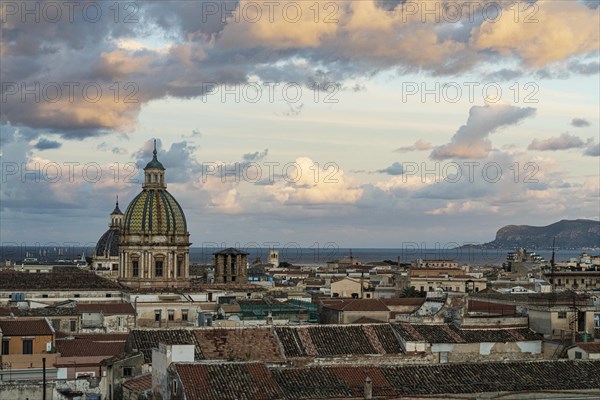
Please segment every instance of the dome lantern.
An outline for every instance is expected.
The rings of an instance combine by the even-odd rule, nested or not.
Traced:
[[[119,207],[118,196],[119,195],[117,195],[115,208],[110,215],[111,219],[111,221],[109,225],[110,228],[116,229],[121,227],[122,226],[123,218],[124,216]]]
[[[165,189],[166,185],[164,179],[165,169],[163,165],[159,162],[157,158],[156,139],[154,139],[153,159],[148,163],[144,169],[144,173],[145,177],[143,188],[146,189]]]

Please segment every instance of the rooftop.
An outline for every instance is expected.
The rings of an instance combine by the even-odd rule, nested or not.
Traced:
[[[284,398],[284,394],[264,363],[238,363],[198,364],[175,363],[168,367],[179,375],[186,398],[200,400],[238,399],[243,400],[268,400]]]
[[[460,329],[451,324],[441,324],[433,325],[400,323],[392,325],[404,341],[413,341],[433,343],[461,343],[498,342],[503,343],[521,341],[535,341],[542,340],[541,336],[526,328],[488,329]]]
[[[105,356],[108,358],[121,353],[124,349],[125,345],[125,341],[99,341],[80,339],[59,339],[55,342],[57,350],[61,355],[63,357],[90,357]]]
[[[30,319],[8,320],[0,320],[0,330],[3,336],[49,336],[53,335],[53,331],[47,320],[42,318],[38,319]]]
[[[135,329],[130,332],[125,348],[126,351],[131,352],[140,351],[144,356],[144,363],[152,363],[152,348],[159,348],[159,343],[170,344],[191,344],[195,345],[195,360],[199,360],[204,359],[200,346],[192,330],[182,329]]]
[[[47,273],[33,273],[10,270],[0,270],[0,291],[11,291],[44,290],[48,291],[57,290],[118,290],[123,289],[118,284],[95,274],[75,267],[55,269]]]
[[[132,314],[131,315],[135,314],[134,308],[132,304],[124,302],[120,303],[115,302],[113,303],[78,303],[75,308],[79,313],[84,312],[88,313],[93,312],[102,312],[103,315]]]
[[[443,396],[453,394],[468,394],[518,392],[523,395],[539,392],[585,390],[599,393],[600,383],[600,361],[564,361],[495,362],[471,364],[404,365],[394,366],[321,366],[290,368],[268,368],[264,363],[223,363],[217,364],[195,363],[175,363],[169,368],[180,376],[186,398],[203,399],[291,399],[334,399],[363,398],[364,384],[367,377],[373,382],[373,398],[384,399],[396,399],[408,396]]]
[[[122,387],[134,392],[139,393],[152,390],[152,373],[148,373],[125,381],[122,383]]]

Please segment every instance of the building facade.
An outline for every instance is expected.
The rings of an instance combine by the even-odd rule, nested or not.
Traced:
[[[119,264],[119,242],[122,224],[123,222],[123,214],[119,208],[118,197],[117,199],[115,208],[110,215],[109,229],[103,234],[97,243],[93,255],[92,268],[98,273],[102,275],[114,276],[118,276]]]
[[[228,248],[221,251],[214,253],[215,273],[215,283],[236,284],[242,283],[243,284],[248,282],[248,263],[247,259],[248,253],[232,248]]]
[[[157,158],[156,141],[153,158],[144,169],[144,183],[141,191],[130,203],[125,212],[119,244],[119,281],[128,287],[146,288],[189,287],[189,234],[184,213],[180,205],[167,190],[165,178],[165,169]]]

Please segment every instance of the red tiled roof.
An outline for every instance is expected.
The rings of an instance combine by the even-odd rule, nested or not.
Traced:
[[[122,384],[123,387],[137,393],[141,393],[147,391],[152,390],[152,374],[146,374],[124,381]]]
[[[346,300],[341,300],[329,302],[324,302],[323,307],[341,311],[389,311],[388,307],[379,299],[348,299]]]
[[[371,318],[365,317],[364,316],[353,322],[355,324],[373,324],[373,323],[377,324],[386,323],[385,321],[382,321]]]
[[[132,304],[123,302],[124,303],[94,303],[86,304],[78,303],[75,308],[79,312],[101,312],[105,315],[128,314],[134,314],[135,311]]]
[[[90,340],[72,339],[60,339],[55,341],[57,350],[61,355],[63,357],[89,357],[104,356],[111,357],[122,352],[125,346],[125,341],[109,342],[98,342]]]
[[[284,360],[279,343],[271,328],[222,329],[215,329],[206,328],[194,330],[194,333],[206,359],[217,359],[224,360],[233,358],[237,360],[252,361],[260,360],[260,361],[283,362]]]
[[[284,395],[276,381],[274,380],[270,370],[262,363],[231,363],[209,364],[179,364],[175,363],[168,367],[175,370],[181,380],[186,398],[195,400],[234,399],[268,400],[284,398]]]
[[[516,315],[516,305],[505,304],[489,302],[490,301],[481,301],[477,300],[469,299],[468,304],[468,312],[477,312],[497,314],[504,315]]]
[[[425,298],[390,298],[388,299],[381,299],[381,302],[387,306],[400,306],[404,305],[408,306],[410,305],[414,306],[418,306],[422,305],[425,301]]]
[[[75,339],[80,339],[101,342],[126,341],[128,339],[129,333],[81,333],[73,334],[71,333],[57,332],[56,337],[58,339],[66,338],[71,337]]]
[[[0,329],[4,336],[44,336],[53,334],[52,328],[51,328],[46,319],[32,319],[28,320],[21,319],[17,320],[4,320],[0,321]]]
[[[588,353],[600,353],[600,342],[579,342],[581,343],[577,343],[577,346],[584,350]]]

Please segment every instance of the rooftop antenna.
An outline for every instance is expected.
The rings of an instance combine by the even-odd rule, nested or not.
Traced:
[[[351,265],[353,265],[353,260],[352,249],[348,249],[350,250],[350,257]]]

